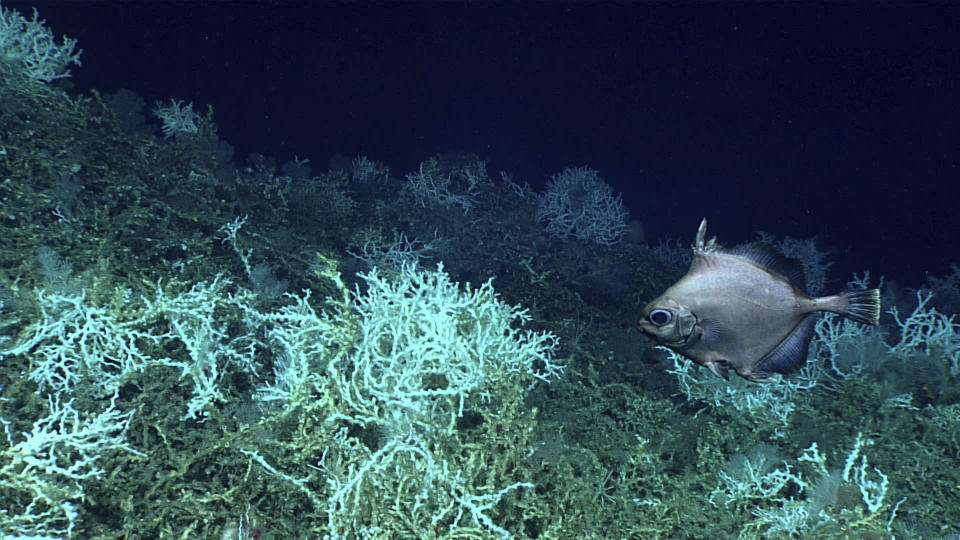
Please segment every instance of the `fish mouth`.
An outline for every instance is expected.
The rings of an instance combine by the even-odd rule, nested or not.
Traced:
[[[691,326],[690,330],[691,331],[684,335],[680,335],[678,328],[676,333],[677,335],[675,339],[671,339],[667,336],[655,332],[641,324],[638,328],[642,334],[667,347],[681,347],[688,344],[695,333],[696,325]]]
[[[689,326],[687,334],[682,334],[682,330],[686,328],[684,325],[678,323],[676,328],[677,332],[677,339],[671,342],[670,345],[676,347],[682,347],[688,345],[695,336],[697,336],[697,329],[700,323],[699,319],[695,314],[691,313],[692,318],[692,322]]]
[[[640,330],[642,334],[667,347],[681,347],[687,344],[690,340],[692,333],[685,336],[680,336],[676,339],[672,340],[663,338],[665,336],[658,335],[648,330],[641,328]]]

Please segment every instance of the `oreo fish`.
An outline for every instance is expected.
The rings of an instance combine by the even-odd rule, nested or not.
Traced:
[[[785,374],[805,363],[818,312],[833,312],[864,324],[878,325],[880,309],[879,289],[845,291],[833,296],[811,298],[805,291],[805,277],[800,261],[786,257],[770,244],[757,242],[726,249],[718,245],[715,237],[705,243],[706,223],[705,218],[700,224],[693,247],[693,258],[687,274],[644,308],[639,325],[641,331],[661,344],[708,368],[718,376],[728,379],[728,369],[753,382],[772,382],[774,373]]]

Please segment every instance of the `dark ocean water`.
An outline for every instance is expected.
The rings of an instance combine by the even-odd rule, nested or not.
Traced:
[[[438,151],[475,152],[493,170],[506,170],[537,188],[562,168],[590,165],[611,184],[654,243],[665,236],[689,241],[701,216],[709,216],[718,234],[732,242],[751,240],[757,231],[803,238],[815,236],[836,255],[833,279],[839,283],[865,268],[908,286],[919,286],[928,274],[944,276],[957,261],[960,193],[957,80],[960,33],[955,22],[960,11],[954,3],[753,5],[642,4],[612,5],[489,3],[95,3],[44,4],[42,16],[60,33],[77,38],[85,52],[72,82],[106,92],[129,87],[151,103],[172,97],[214,107],[221,136],[236,147],[239,162],[255,151],[283,162],[299,156],[322,168],[332,156],[361,154],[385,163],[399,176]]]

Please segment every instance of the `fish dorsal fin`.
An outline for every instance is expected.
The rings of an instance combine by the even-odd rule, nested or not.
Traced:
[[[704,216],[698,228],[693,246],[692,247],[695,255],[707,253],[712,253],[718,250],[719,248],[716,237],[712,237],[709,241],[705,240],[707,221]]]
[[[727,250],[728,254],[744,258],[786,280],[799,290],[806,292],[806,281],[805,274],[802,264],[799,260],[784,256],[773,246],[764,242],[754,242],[736,246]]]
[[[754,373],[760,375],[755,372],[786,374],[803,364],[807,357],[809,345],[814,332],[814,327],[817,317],[816,313],[811,313],[804,318],[787,337],[757,363]]]

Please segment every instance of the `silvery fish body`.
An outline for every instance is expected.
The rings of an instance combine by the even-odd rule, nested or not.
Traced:
[[[699,227],[693,248],[693,257],[687,274],[644,308],[639,325],[641,331],[661,344],[708,368],[718,376],[727,379],[729,369],[754,382],[772,382],[774,373],[784,374],[804,364],[818,311],[833,312],[865,324],[878,325],[880,309],[879,289],[847,291],[831,296],[812,298],[806,294],[803,270],[799,261],[785,257],[771,245],[764,243],[747,244],[728,249],[721,248],[714,238],[705,243],[706,223],[705,218]]]

